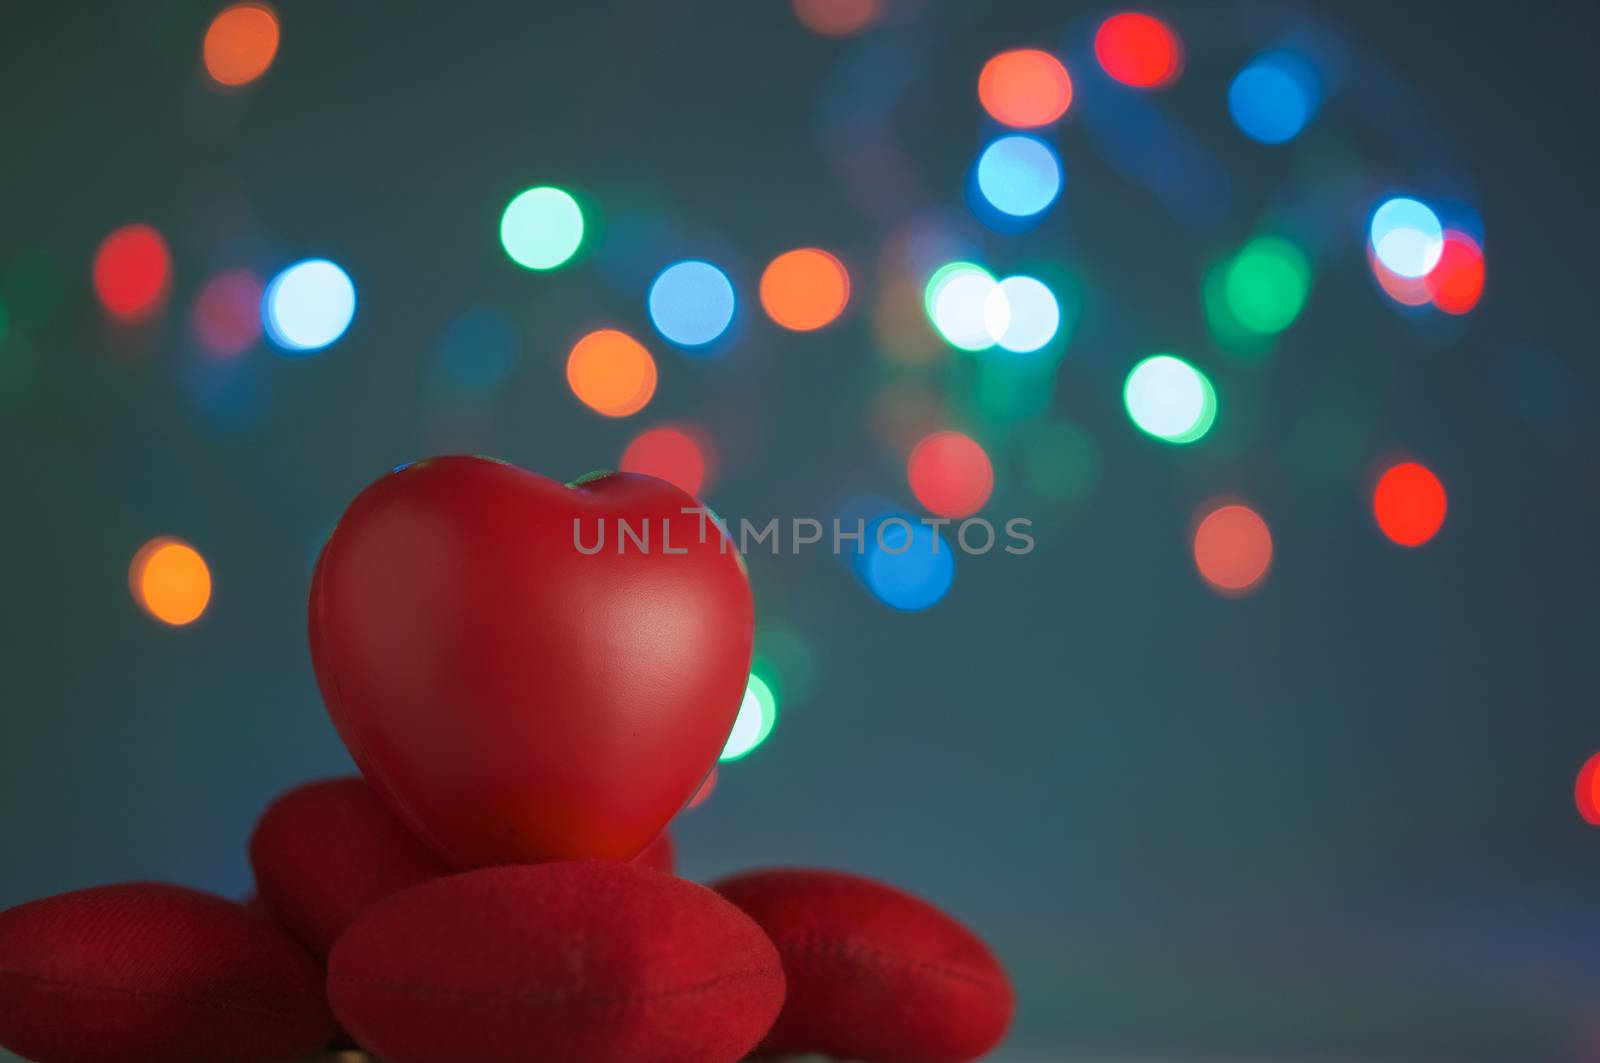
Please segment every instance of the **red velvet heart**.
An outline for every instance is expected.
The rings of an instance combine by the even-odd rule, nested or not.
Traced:
[[[333,1031],[320,965],[276,926],[230,901],[181,887],[150,883],[127,883],[61,894],[0,912],[0,1044],[38,1063],[260,1063],[298,1057],[325,1045]]]
[[[822,870],[776,869],[746,873],[720,882],[713,887],[752,917],[770,937],[782,958],[788,986],[785,1007],[760,1047],[760,1056],[815,1054],[874,1063],[965,1063],[983,1056],[1005,1035],[1015,1000],[1006,973],[989,949],[970,930],[929,903],[893,887],[858,876]]]
[[[692,497],[663,481],[632,474],[609,474],[567,486],[497,461],[446,456],[403,467],[365,489],[346,511],[319,558],[309,602],[310,645],[320,688],[334,723],[369,784],[417,835],[457,867],[587,857],[627,860],[639,853],[692,796],[722,750],[743,696],[752,649],[752,605],[742,560]]]
[[[270,915],[318,958],[325,960],[339,934],[374,903],[399,890],[447,873],[449,868],[389,813],[369,786],[357,777],[309,783],[277,797],[259,821],[250,841],[249,853],[262,905]]]
[[[734,1063],[762,1038],[782,1006],[785,978],[774,946],[748,916],[707,888],[669,875],[612,861],[580,861],[482,869],[440,878],[390,896],[357,920],[337,942],[329,963],[328,994],[338,1018],[366,1050],[393,1063],[529,1063]]]

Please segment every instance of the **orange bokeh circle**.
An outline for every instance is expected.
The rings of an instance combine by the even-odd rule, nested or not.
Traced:
[[[985,110],[998,122],[1016,128],[1038,127],[1054,122],[1066,112],[1072,100],[1072,82],[1065,67],[1054,55],[1038,49],[1016,49],[995,55],[983,66],[978,83],[979,99]]]
[[[272,64],[279,46],[279,24],[275,12],[265,4],[248,2],[233,5],[218,13],[212,21],[204,37],[202,55],[206,71],[213,80],[226,87],[239,87],[258,79]]]
[[[592,331],[580,339],[569,354],[566,369],[568,383],[577,398],[595,411],[610,417],[624,417],[642,410],[653,396],[657,383],[657,370],[655,361],[643,345],[625,333],[613,328]]]
[[[828,252],[815,248],[801,248],[781,254],[768,265],[760,280],[759,295],[763,307],[771,318],[782,327],[797,331],[808,331],[820,328],[835,320],[843,311],[849,300],[850,284],[848,272],[840,260]]]
[[[187,625],[200,617],[208,606],[212,589],[211,575],[204,559],[192,546],[175,538],[162,536],[145,543],[136,553],[129,567],[129,586],[135,602],[154,618],[172,626]]]

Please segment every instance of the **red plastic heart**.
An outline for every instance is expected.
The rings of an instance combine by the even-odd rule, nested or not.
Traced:
[[[752,646],[752,602],[742,560],[692,497],[663,481],[633,474],[607,474],[568,486],[494,460],[446,456],[403,467],[372,484],[354,500],[325,546],[313,577],[309,607],[310,646],[319,685],[334,724],[370,785],[408,826],[449,862],[461,867],[587,857],[629,859],[645,847],[692,796],[723,750],[746,686]]]

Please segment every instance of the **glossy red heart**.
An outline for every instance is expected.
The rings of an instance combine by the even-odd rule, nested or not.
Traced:
[[[752,646],[752,603],[742,560],[691,496],[662,481],[634,474],[608,474],[567,486],[501,462],[473,457],[442,457],[405,466],[375,482],[354,499],[325,546],[313,576],[309,607],[310,646],[319,686],[336,727],[367,780],[393,811],[446,860],[459,867],[590,857],[629,859],[645,847],[691,798],[724,747],[746,686]]]

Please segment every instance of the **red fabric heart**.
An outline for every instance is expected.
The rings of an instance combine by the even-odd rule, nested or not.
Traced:
[[[875,1063],[965,1063],[986,1054],[1004,1035],[1013,1010],[1013,992],[1004,970],[986,946],[967,928],[929,903],[888,885],[840,872],[780,869],[742,874],[713,887],[752,917],[769,935],[782,957],[788,985],[787,1004],[760,1048],[763,1055],[816,1054]]]
[[[782,1004],[785,980],[773,945],[750,918],[709,889],[672,876],[608,860],[483,869],[433,880],[394,895],[374,907],[340,938],[329,961],[328,992],[338,1018],[364,1048],[391,1063],[525,1063],[534,1059],[566,1063],[731,1063],[742,1058],[767,1030]]]
[[[301,1056],[325,1045],[333,1031],[320,965],[281,930],[231,901],[180,887],[149,883],[131,883],[84,890],[35,901],[0,913],[0,1044],[38,1063],[262,1063]]]
[[[361,778],[345,778],[306,784],[282,795],[264,812],[250,840],[249,853],[261,901],[273,917],[319,958],[324,960],[341,931],[374,903],[401,889],[450,872],[448,866],[395,819]]]
[[[720,754],[743,697],[752,650],[752,605],[741,559],[692,497],[659,479],[614,473],[567,486],[497,461],[447,456],[406,466],[372,484],[354,500],[325,546],[313,579],[309,608],[310,644],[319,684],[332,719],[367,780],[397,815],[446,860],[460,867],[593,856],[626,861],[640,852],[691,797]]]

